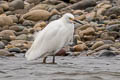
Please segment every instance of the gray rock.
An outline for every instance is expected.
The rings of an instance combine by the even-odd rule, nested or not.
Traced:
[[[15,55],[4,49],[0,49],[0,56],[15,56]]]
[[[24,20],[23,24],[21,25],[26,26],[34,26],[35,24],[35,22],[33,21],[28,20]]]
[[[0,42],[0,49],[4,49],[5,48],[5,44],[1,41]]]
[[[115,31],[119,32],[120,30],[120,24],[112,24],[114,25],[109,25],[105,28],[110,31]]]
[[[17,35],[16,40],[27,40],[27,35],[26,34],[22,34],[18,36]]]
[[[24,9],[24,1],[22,0],[15,0],[9,3],[10,9],[10,10],[23,9]]]
[[[54,15],[50,17],[49,21],[51,21],[56,20],[60,18],[60,15]]]
[[[10,26],[9,29],[12,30],[17,31],[18,32],[23,30],[24,28],[24,26],[16,25],[12,25],[14,26]]]
[[[113,52],[108,50],[104,50],[100,52],[99,57],[113,57],[117,55]]]
[[[96,5],[96,0],[83,0],[81,1],[80,1],[74,4],[63,9],[61,10],[66,10],[71,8],[72,9],[76,10],[77,9],[85,9],[89,7],[92,7]]]
[[[16,47],[17,48],[9,48],[8,50],[9,52],[13,52],[20,53],[21,51],[21,49]]]
[[[109,9],[105,11],[104,15],[109,16],[113,14],[116,14],[118,17],[120,14],[120,7],[116,6],[115,7],[109,8]]]

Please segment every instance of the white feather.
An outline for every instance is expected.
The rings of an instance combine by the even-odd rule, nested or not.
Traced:
[[[49,55],[53,55],[57,53],[55,52],[58,52],[61,48],[69,43],[73,38],[74,28],[74,24],[70,23],[64,20],[66,20],[66,17],[63,16],[63,17],[57,20],[53,21],[46,26],[42,31],[39,31],[30,49],[26,52],[25,56],[27,59],[28,60],[33,60],[39,58],[45,57]]]

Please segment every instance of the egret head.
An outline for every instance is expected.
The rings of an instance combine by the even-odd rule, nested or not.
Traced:
[[[76,20],[74,16],[70,13],[65,13],[67,14],[64,14],[62,18],[67,22],[70,23],[78,22],[76,23],[84,24],[80,22],[81,21]]]
[[[63,17],[66,22],[73,23],[74,17],[71,13],[67,13],[63,15]]]

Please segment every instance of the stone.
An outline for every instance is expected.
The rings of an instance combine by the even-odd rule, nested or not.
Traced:
[[[56,20],[60,18],[60,15],[54,15],[50,17],[49,22],[52,21]]]
[[[0,36],[15,36],[15,31],[11,30],[4,30],[0,32]]]
[[[27,40],[27,35],[26,34],[22,34],[18,36],[17,35],[16,40]]]
[[[104,14],[104,15],[109,16],[113,14],[116,14],[118,17],[120,14],[120,7],[116,6],[115,6],[113,7],[112,7],[107,10],[106,11]]]
[[[101,52],[100,50],[99,57],[113,57],[117,55],[113,52],[108,50],[102,50]]]
[[[103,45],[93,50],[95,51],[99,51],[105,49],[109,49],[111,45],[112,44],[107,44]]]
[[[24,17],[22,18],[29,20],[35,21],[44,20],[48,20],[50,16],[51,17],[53,15],[59,13],[55,10],[51,10],[53,11],[49,12],[45,10],[32,10],[34,11],[30,11],[22,16]]]
[[[4,1],[1,1],[0,3],[0,7],[4,8],[2,9],[4,10],[8,10],[9,8],[8,2]]]
[[[24,9],[24,1],[22,0],[15,0],[9,3],[10,9],[11,10]]]
[[[32,3],[37,4],[41,2],[43,0],[24,0],[27,2],[31,4]]]
[[[0,7],[0,13],[1,15],[4,11],[2,7]]]
[[[9,17],[11,17],[13,21],[13,23],[18,23],[18,19],[16,15],[9,15]]]
[[[74,48],[72,50],[75,52],[83,51],[83,50],[87,49],[87,47],[85,43],[81,43],[83,44],[79,44],[72,47]]]
[[[16,55],[12,54],[8,51],[4,49],[0,49],[0,56],[14,56]]]
[[[8,50],[9,52],[13,52],[20,53],[21,51],[21,49],[16,47],[14,48],[9,48]]]
[[[62,9],[63,10],[65,10],[70,9],[70,8],[75,10],[80,9],[84,9],[90,7],[92,7],[96,5],[96,0],[83,0],[81,1],[80,1],[76,3],[75,3],[72,5]]]
[[[31,42],[24,40],[13,40],[9,42],[11,43],[10,44],[21,49],[26,49],[30,48],[30,47],[32,43],[33,42]]]
[[[104,43],[103,41],[98,41],[94,43],[91,48],[93,50],[105,44]]]
[[[106,26],[106,29],[110,31],[115,31],[119,32],[120,30],[120,24],[112,24],[114,25],[110,25]]]
[[[39,4],[30,9],[30,11],[35,10],[47,10],[48,11],[50,9],[54,9],[55,7],[55,6],[47,4]]]
[[[12,30],[17,31],[15,32],[23,31],[24,30],[24,26],[14,25],[12,26],[10,26],[9,29]]]
[[[79,32],[79,34],[87,35],[91,35],[95,33],[95,30],[91,27],[88,28],[84,30]]]
[[[13,23],[13,21],[11,17],[7,16],[0,16],[0,26],[2,26],[2,27],[6,25],[12,25]]]
[[[0,42],[0,49],[4,49],[5,48],[5,44],[1,41]]]
[[[56,56],[67,56],[68,55],[64,49],[61,49],[60,51],[56,53]]]
[[[21,24],[24,26],[34,26],[35,24],[35,22],[33,21],[27,20],[23,20],[25,21]]]
[[[40,31],[41,30],[47,25],[46,22],[43,21],[41,22],[36,23],[34,27],[32,28],[36,31]]]
[[[4,30],[0,32],[1,41],[2,40],[7,40],[8,41],[13,40],[17,37],[16,36],[14,32],[16,31],[10,30]]]
[[[65,3],[63,2],[55,6],[56,9],[59,10],[63,8],[69,6]]]

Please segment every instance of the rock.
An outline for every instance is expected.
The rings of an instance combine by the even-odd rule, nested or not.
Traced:
[[[36,4],[40,3],[42,0],[24,0],[27,2],[31,4],[33,3]]]
[[[0,32],[0,36],[15,36],[15,31],[11,30],[4,30]]]
[[[1,15],[4,11],[2,7],[0,7],[0,13]]]
[[[17,35],[16,40],[27,40],[27,35],[26,34],[22,34],[18,36]]]
[[[87,35],[91,35],[95,33],[95,30],[91,27],[88,28],[84,30],[79,32],[79,34]]]
[[[16,55],[12,54],[6,50],[4,49],[0,49],[0,56],[14,56]]]
[[[82,51],[86,49],[87,49],[87,47],[85,43],[81,43],[83,44],[79,44],[72,47],[74,48],[71,48],[72,51],[77,52]]]
[[[94,43],[91,48],[93,50],[105,44],[104,43],[103,41],[98,41]]]
[[[25,40],[13,40],[9,43],[12,45],[21,49],[26,49],[30,48],[31,44],[33,43]]]
[[[101,15],[108,9],[112,7],[112,6],[109,2],[105,1],[100,3],[96,6],[97,16]]]
[[[30,11],[35,10],[47,10],[48,11],[50,9],[54,9],[55,6],[47,4],[39,4],[30,9]]]
[[[13,23],[13,21],[11,17],[7,16],[0,16],[0,26],[2,26],[2,27],[6,25],[12,25]]]
[[[16,37],[14,32],[16,31],[10,30],[4,30],[0,32],[0,36],[2,40],[9,40],[7,41],[14,40]]]
[[[67,56],[68,55],[64,49],[61,49],[60,51],[56,53],[56,56]]]
[[[9,52],[13,52],[20,53],[21,51],[21,49],[16,47],[14,48],[9,48],[8,50]]]
[[[58,15],[54,15],[50,17],[49,22],[55,20],[59,19],[61,17]]]
[[[120,14],[120,7],[116,6],[115,6],[113,7],[112,7],[107,10],[106,11],[104,14],[104,15],[109,16],[113,14],[116,14],[118,17]]]
[[[92,7],[96,5],[96,0],[83,0],[81,1],[80,1],[72,5],[62,9],[63,10],[72,9],[76,10],[77,9],[84,9],[90,7]]]
[[[22,0],[15,0],[9,3],[10,9],[11,10],[24,9],[24,1]]]
[[[42,21],[44,22],[40,22],[36,23],[34,27],[32,28],[36,31],[40,31],[41,30],[47,25],[46,22]]]
[[[69,6],[65,3],[63,2],[55,6],[56,9],[59,10],[63,8]]]
[[[2,9],[4,10],[8,10],[9,8],[9,6],[7,2],[5,1],[1,1],[0,3],[0,7],[4,8]]]
[[[100,50],[99,57],[113,57],[117,55],[111,51],[107,50],[102,50],[101,52]]]
[[[110,44],[107,44],[103,45],[93,50],[95,51],[99,51],[105,49],[109,49],[111,45]]]
[[[112,24],[114,25],[110,25],[106,26],[106,29],[110,31],[115,31],[119,32],[120,30],[120,24]]]
[[[16,15],[9,15],[9,17],[11,17],[14,23],[18,23],[18,19]]]
[[[51,11],[52,12],[49,12],[45,10],[32,10],[34,11],[30,11],[22,16],[24,17],[22,18],[29,20],[35,21],[44,20],[48,20],[49,17],[53,15],[59,13],[55,10]]]
[[[0,49],[4,49],[5,48],[5,44],[1,41],[0,42]]]
[[[34,26],[35,24],[35,22],[33,21],[27,20],[23,20],[25,21],[21,24],[24,26]]]
[[[10,26],[9,29],[12,30],[13,30],[17,32],[24,30],[24,26],[14,25],[12,26]]]

